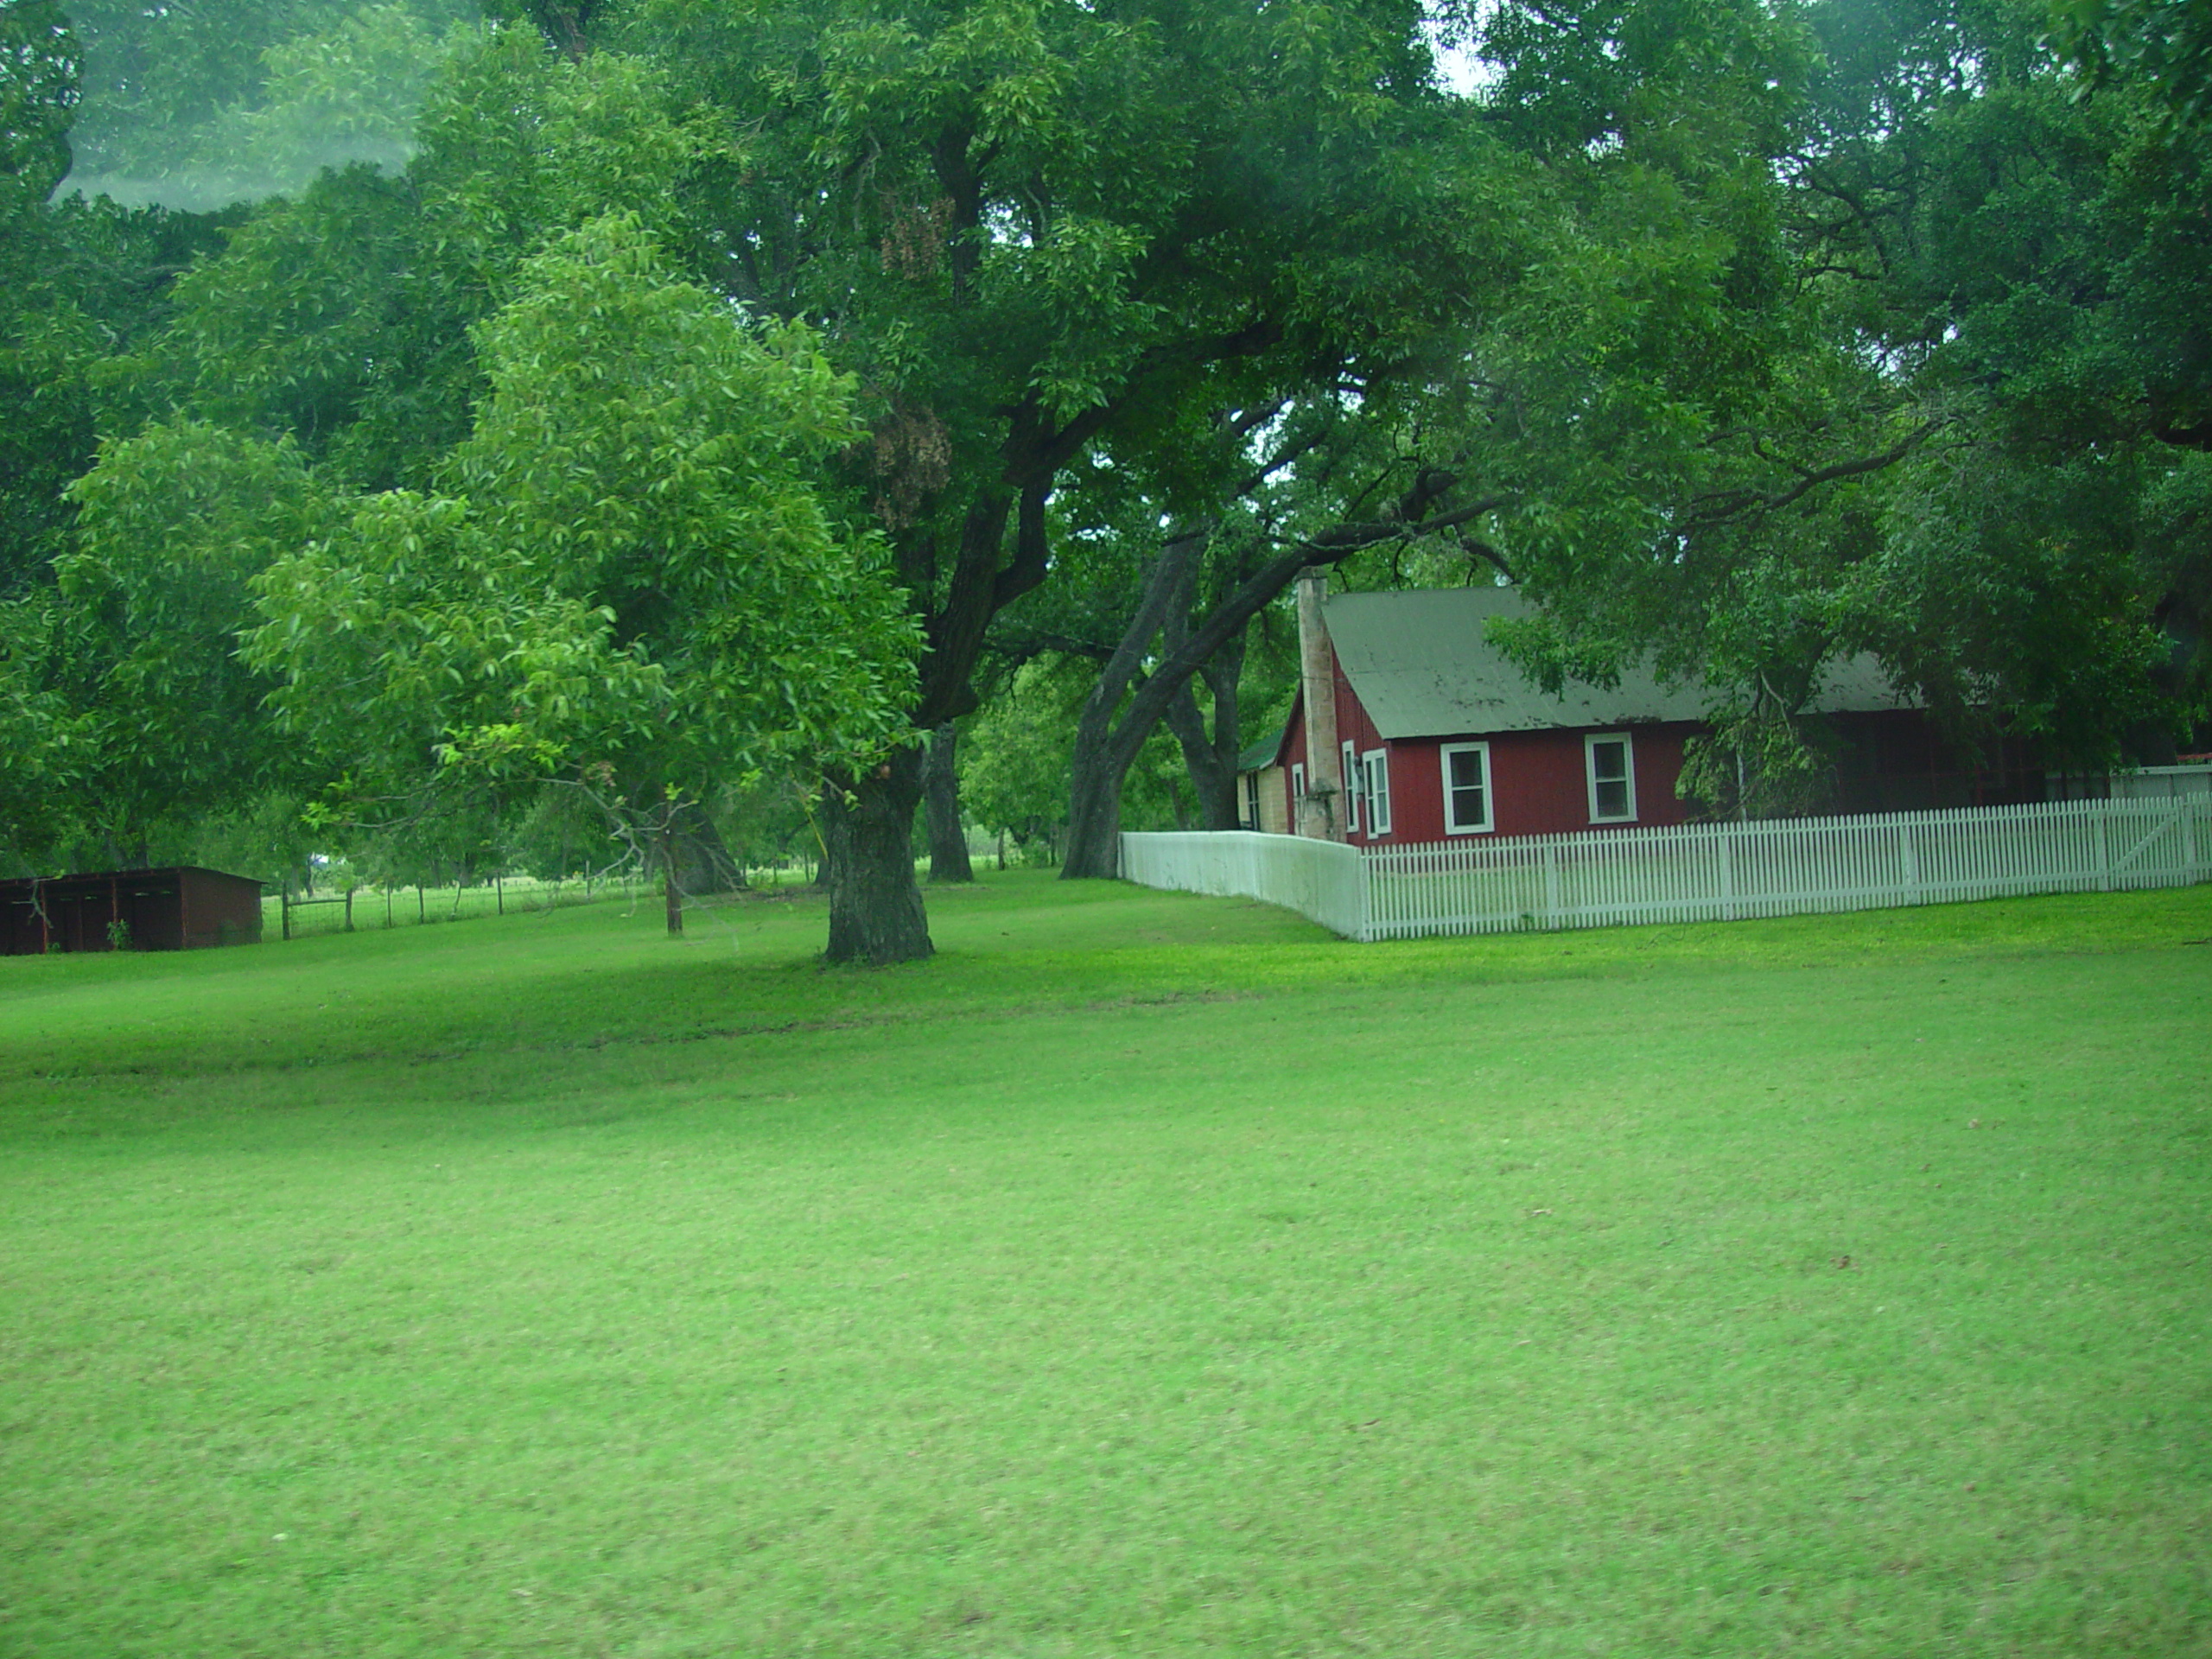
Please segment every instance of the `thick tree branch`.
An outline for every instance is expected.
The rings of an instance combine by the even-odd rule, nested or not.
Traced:
[[[1101,641],[1083,639],[1050,630],[1031,629],[1016,633],[995,633],[986,643],[986,649],[994,655],[1015,663],[1023,663],[1048,653],[1075,657],[1104,664],[1111,659],[1116,647]]]
[[[1694,499],[1697,502],[1714,504],[1693,513],[1682,526],[1686,531],[1713,526],[1755,512],[1771,512],[1789,506],[1822,485],[1878,472],[1906,458],[1949,419],[1940,416],[1925,422],[1886,451],[1812,470],[1784,462],[1800,475],[1796,485],[1774,494],[1747,488],[1708,493]]]

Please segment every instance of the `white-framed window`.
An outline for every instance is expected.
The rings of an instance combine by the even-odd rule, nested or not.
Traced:
[[[1362,823],[1361,806],[1363,790],[1355,745],[1348,741],[1340,745],[1341,775],[1344,780],[1344,823],[1347,833],[1358,833]]]
[[[1364,774],[1370,836],[1385,836],[1391,833],[1391,812],[1388,750],[1380,748],[1366,752],[1357,770]]]
[[[1291,792],[1294,804],[1303,800],[1307,794],[1306,770],[1304,763],[1294,763],[1290,769]]]
[[[1490,832],[1495,827],[1490,772],[1490,750],[1487,742],[1443,745],[1440,750],[1446,832],[1453,835]]]
[[[1243,828],[1256,832],[1262,825],[1260,775],[1256,771],[1244,774]]]
[[[1617,733],[1586,735],[1586,767],[1591,822],[1595,823],[1634,822],[1637,817],[1632,745],[1630,734]]]

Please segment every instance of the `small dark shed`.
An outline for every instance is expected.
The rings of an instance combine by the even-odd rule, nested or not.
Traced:
[[[120,921],[127,931],[127,949],[173,950],[259,942],[262,929],[261,881],[195,867],[175,868],[85,874],[53,878],[23,878],[0,882],[0,954],[40,954],[54,948],[67,951],[102,951],[115,948],[112,925]]]

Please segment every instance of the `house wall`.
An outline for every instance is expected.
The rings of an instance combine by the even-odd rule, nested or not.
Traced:
[[[1446,840],[1440,749],[1445,744],[1482,740],[1491,744],[1494,831],[1500,836],[1573,832],[1613,826],[1592,824],[1583,738],[1589,732],[1628,731],[1634,748],[1638,826],[1685,823],[1691,813],[1673,792],[1683,763],[1683,743],[1700,728],[1686,722],[1385,741],[1338,667],[1336,678],[1338,741],[1351,741],[1362,755],[1381,747],[1390,753],[1392,832],[1380,838],[1369,835],[1363,802],[1360,823],[1347,838],[1354,845],[1401,845]],[[1294,822],[1288,767],[1276,770],[1269,804],[1281,811],[1283,828]],[[1293,711],[1281,753],[1302,760],[1306,748],[1302,705]]]
[[[1287,804],[1287,775],[1286,767],[1270,766],[1258,773],[1259,832],[1274,834],[1287,834],[1292,831]]]
[[[1665,722],[1383,741],[1338,664],[1334,676],[1337,733],[1363,754],[1380,747],[1389,750],[1392,800],[1392,832],[1379,839],[1369,834],[1363,802],[1358,823],[1346,839],[1355,845],[1402,845],[1457,838],[1446,836],[1440,751],[1446,744],[1479,741],[1490,743],[1494,836],[1570,833],[1598,828],[1659,827],[1689,821],[1693,808],[1675,795],[1688,739],[1705,728],[1694,722]],[[2027,747],[2011,740],[1993,744],[1981,767],[1943,740],[1920,710],[1897,710],[1829,715],[1825,721],[1834,743],[1834,811],[1870,812],[2024,803],[2045,798],[2045,780]],[[1633,745],[1637,816],[1632,823],[1593,824],[1590,817],[1585,736],[1626,731]],[[1287,766],[1264,773],[1263,829],[1287,833],[1296,821]],[[1281,753],[1302,761],[1306,741],[1302,704],[1293,712]]]
[[[1493,831],[1497,836],[1565,833],[1605,828],[1649,827],[1687,822],[1690,810],[1673,792],[1682,766],[1684,742],[1698,728],[1686,724],[1651,724],[1402,740],[1391,744],[1392,833],[1378,842],[1364,835],[1354,838],[1358,844],[1404,844],[1464,838],[1446,834],[1441,749],[1447,744],[1484,741],[1490,744]],[[1591,820],[1584,737],[1591,732],[1626,732],[1633,753],[1637,817],[1634,823],[1594,824]]]

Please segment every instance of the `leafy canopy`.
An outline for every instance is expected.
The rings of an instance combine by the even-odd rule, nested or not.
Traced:
[[[811,481],[828,456],[855,439],[850,388],[798,325],[759,327],[720,297],[671,275],[654,239],[630,216],[593,219],[524,264],[517,297],[477,331],[478,352],[491,389],[430,493],[394,490],[361,499],[340,534],[276,561],[257,583],[265,621],[250,638],[248,658],[284,680],[275,701],[287,725],[380,787],[404,787],[433,755],[444,768],[518,779],[601,762],[699,789],[791,753],[867,754],[888,739],[910,681],[913,636],[874,539],[833,520]]]

